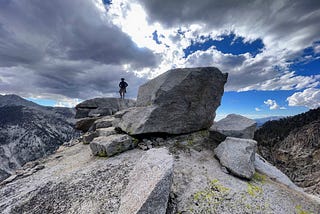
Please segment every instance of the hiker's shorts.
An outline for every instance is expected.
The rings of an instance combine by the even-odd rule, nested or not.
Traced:
[[[119,93],[126,93],[126,89],[124,88],[120,88]]]

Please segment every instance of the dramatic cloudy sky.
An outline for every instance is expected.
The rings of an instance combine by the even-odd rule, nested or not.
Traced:
[[[320,0],[248,0],[244,1],[230,0],[102,0],[0,0],[0,94],[16,94],[45,105],[71,106],[82,100],[101,96],[118,97],[118,83],[121,77],[125,78],[129,84],[127,96],[135,99],[139,85],[171,68],[181,67],[216,66],[223,72],[229,72],[229,78],[218,114],[220,118],[229,113],[238,113],[253,118],[274,115],[292,115],[320,106]]]

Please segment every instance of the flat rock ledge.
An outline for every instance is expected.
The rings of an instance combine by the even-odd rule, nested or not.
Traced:
[[[93,154],[98,156],[105,157],[110,157],[134,148],[137,146],[134,140],[129,135],[123,134],[114,134],[116,135],[105,136],[101,136],[94,138],[92,142],[90,144],[90,148]]]
[[[170,190],[173,178],[173,156],[171,156],[166,148],[160,148],[156,149],[152,149],[147,151],[143,157],[139,160],[137,164],[131,172],[129,176],[129,182],[121,198],[120,206],[118,214],[137,214],[135,213],[144,214],[148,213],[159,214],[165,214],[169,197]]]
[[[118,111],[131,107],[135,106],[136,102],[135,100],[126,99],[112,98],[95,98],[93,99],[87,100],[80,103],[75,107],[76,109],[76,114],[75,118],[95,117],[100,116],[112,115]]]
[[[229,137],[227,137],[226,140],[221,143],[214,151],[214,153],[219,160],[221,165],[227,168],[230,172],[236,176],[247,179],[252,179],[255,172],[255,167],[254,165],[256,148],[257,146],[257,142],[253,140],[249,139],[244,139]]]

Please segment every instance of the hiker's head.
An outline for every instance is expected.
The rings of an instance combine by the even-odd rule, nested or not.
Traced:
[[[121,81],[124,81],[126,79],[122,78],[121,77]]]

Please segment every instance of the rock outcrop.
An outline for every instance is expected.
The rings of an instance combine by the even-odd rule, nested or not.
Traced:
[[[249,139],[253,139],[255,130],[256,130],[257,124],[255,121],[240,115],[234,114],[228,114],[226,118],[222,119],[217,122],[214,123],[210,129],[212,131],[217,131],[225,135],[225,136],[232,137]]]
[[[88,100],[87,100],[80,103],[75,107],[77,111],[76,110],[76,114],[75,118],[95,117],[102,116],[112,115],[116,113],[116,112],[130,107],[134,107],[135,105],[135,101],[133,100],[128,99],[110,98],[96,98]]]
[[[137,213],[142,214],[146,213],[161,214],[166,213],[167,205],[173,177],[173,158],[164,147],[157,149],[152,149],[147,151],[143,157],[139,160],[137,164],[131,172],[129,178],[129,183],[121,198],[121,202],[118,214],[126,214],[130,213],[133,214]]]
[[[281,119],[277,121],[271,121],[264,124],[260,129],[255,132],[255,138],[258,143],[258,151],[263,157],[282,171],[296,184],[311,193],[320,196],[320,108],[318,108],[302,114],[291,117]]]
[[[97,128],[101,127],[105,127],[105,124],[111,124],[110,118],[114,119],[107,115],[112,115],[119,111],[132,107],[136,105],[136,101],[128,99],[110,98],[95,98],[88,100],[84,101],[76,106],[76,113],[75,118],[79,119],[76,121],[75,128],[84,132],[95,130]],[[95,126],[98,124],[98,127]]]
[[[207,67],[203,68],[192,68],[176,69],[170,70],[141,86],[139,89],[136,107],[131,109],[124,114],[117,122],[116,126],[131,135],[154,133],[160,133],[177,134],[188,133],[202,129],[206,129],[210,127],[215,116],[215,111],[220,104],[221,99],[224,89],[224,85],[227,80],[227,74],[224,74],[216,68],[212,67]]]
[[[229,137],[227,137],[226,140],[221,143],[214,151],[215,154],[219,160],[222,166],[226,167],[231,173],[237,176],[248,179],[252,178],[255,172],[254,164],[255,158],[256,147],[257,145],[256,141],[248,139],[244,139]]]

